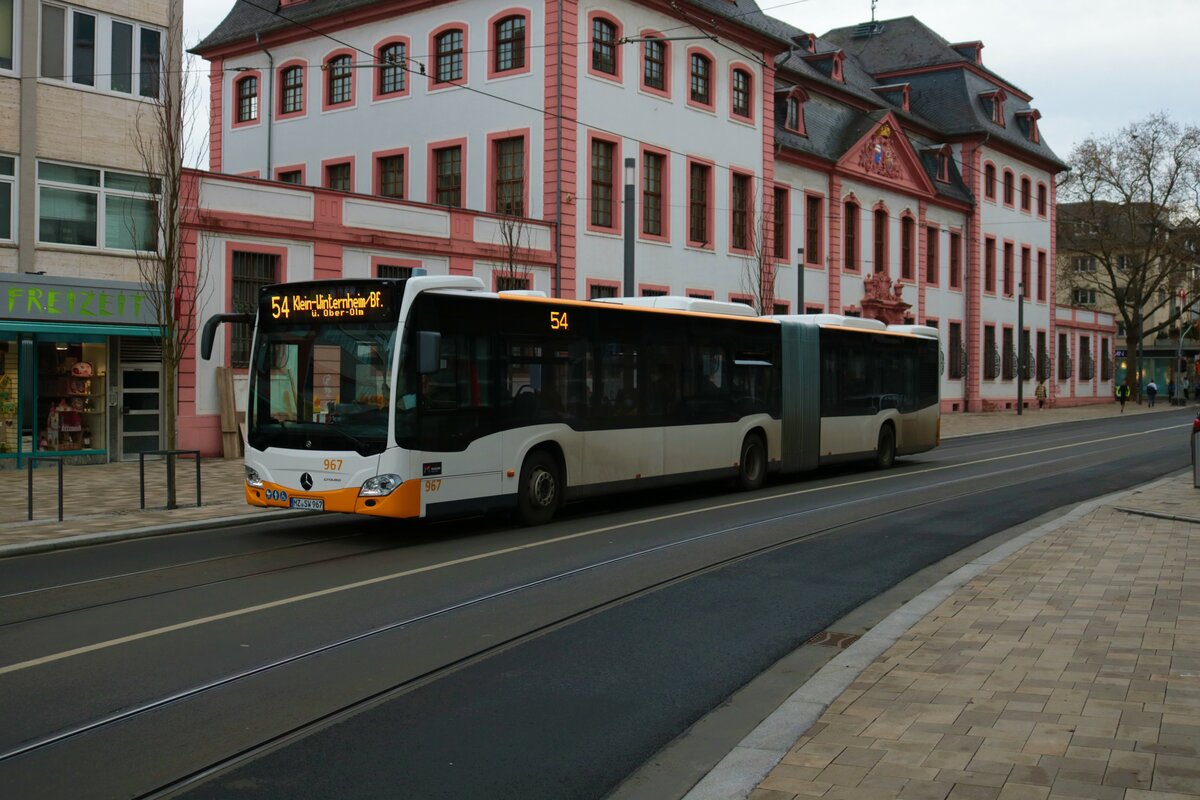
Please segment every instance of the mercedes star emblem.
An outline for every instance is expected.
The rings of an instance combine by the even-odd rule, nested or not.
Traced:
[[[311,475],[307,472],[302,474],[300,481],[303,488],[307,491],[312,489],[313,484],[313,480]]]

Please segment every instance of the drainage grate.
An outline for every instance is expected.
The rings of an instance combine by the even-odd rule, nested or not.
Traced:
[[[805,643],[810,644],[826,646],[844,650],[860,638],[860,635],[830,631],[822,631],[811,638]]]

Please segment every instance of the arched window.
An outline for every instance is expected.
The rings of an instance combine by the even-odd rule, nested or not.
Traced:
[[[435,58],[434,83],[443,83],[461,80],[463,76],[464,42],[464,34],[462,29],[454,28],[443,32],[435,38]]]
[[[663,92],[667,91],[668,46],[666,42],[653,38],[646,38],[643,44],[643,87]]]
[[[752,75],[746,70],[738,68],[733,70],[731,81],[731,93],[732,113],[737,116],[748,118],[752,116]]]
[[[305,68],[300,65],[283,68],[281,75],[281,86],[280,109],[282,115],[302,113],[304,109],[304,82]]]
[[[1015,186],[1014,175],[1011,170],[1005,169],[1003,175],[1003,190],[1004,194],[1003,199],[1004,204],[1011,206],[1014,204],[1014,196]]]
[[[526,22],[524,16],[514,16],[506,17],[496,22],[494,28],[495,39],[494,54],[494,71],[498,73],[523,69],[525,65]]]
[[[889,214],[887,208],[882,206],[877,206],[874,210],[873,216],[874,220],[873,233],[874,273],[888,272],[888,264],[890,259],[888,243],[888,232]]]
[[[1037,212],[1039,216],[1046,216],[1047,210],[1047,187],[1045,183],[1039,182],[1038,186],[1037,205]]]
[[[712,61],[706,54],[695,52],[690,55],[690,86],[689,97],[692,103],[707,106],[712,106],[711,78],[712,66]]]
[[[326,105],[331,106],[347,104],[353,100],[353,72],[351,55],[340,55],[332,58],[325,64],[326,76]]]
[[[377,53],[377,62],[379,63],[377,93],[381,95],[386,95],[402,93],[406,91],[406,72],[407,50],[405,42],[394,42],[380,47]]]
[[[844,204],[843,212],[844,242],[843,264],[847,271],[858,271],[860,266],[859,255],[859,204],[853,200],[847,200]]]
[[[804,112],[804,106],[809,98],[806,92],[800,87],[793,87],[787,94],[783,107],[783,129],[806,136],[806,130]]]
[[[1020,185],[1020,206],[1022,211],[1027,212],[1031,211],[1031,205],[1032,201],[1031,196],[1032,195],[1031,180],[1027,177],[1022,177]]]
[[[984,172],[984,194],[987,199],[996,200],[996,169],[994,165],[989,163],[985,165]]]
[[[916,236],[915,221],[912,216],[907,214],[901,218],[901,279],[906,280],[914,280],[916,255],[915,251],[916,245]]]
[[[237,105],[236,122],[241,123],[256,121],[258,117],[258,79],[256,75],[247,75],[237,80]]]
[[[592,21],[592,70],[614,76],[618,75],[617,64],[616,42],[618,37],[616,24],[609,20],[601,17],[595,17]]]

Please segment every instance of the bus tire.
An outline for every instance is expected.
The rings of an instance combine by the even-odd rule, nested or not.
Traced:
[[[879,433],[874,464],[877,469],[888,469],[894,465],[896,456],[896,446],[895,431],[891,423],[885,423],[881,428]]]
[[[741,491],[753,491],[759,489],[764,483],[767,470],[767,457],[765,443],[760,435],[752,433],[745,437],[742,445],[736,486]]]
[[[537,450],[527,456],[522,467],[518,492],[517,516],[524,525],[531,526],[545,524],[553,518],[561,502],[563,487],[559,468],[555,459],[545,450]]]

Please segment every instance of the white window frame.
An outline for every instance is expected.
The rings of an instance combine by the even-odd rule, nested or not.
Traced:
[[[17,217],[19,202],[17,184],[17,177],[20,172],[19,157],[0,152],[0,156],[13,159],[13,176],[0,174],[0,183],[10,186],[10,237],[0,237],[0,242],[7,243],[16,243],[18,234]]]
[[[1092,288],[1077,288],[1073,290],[1072,305],[1081,306],[1092,306],[1096,305],[1096,289]]]
[[[148,194],[105,186],[107,174],[112,173],[144,177],[138,173],[126,170],[112,169],[48,159],[39,159],[35,208],[36,218],[36,241],[39,246],[59,248],[84,252],[104,251],[127,254],[151,252],[117,247],[109,247],[106,242],[107,196],[159,201],[159,211],[161,215],[161,195]],[[95,246],[41,240],[41,188],[52,188],[97,195],[97,226]],[[42,163],[95,171],[100,173],[100,186],[91,186],[44,179],[39,176]]]
[[[127,18],[57,2],[40,2],[39,7],[39,23],[37,67],[40,82],[140,101],[152,101],[157,98],[141,94],[141,42],[143,29],[159,33],[159,74],[158,97],[162,96],[165,83],[167,31],[162,28]],[[44,27],[41,16],[47,5],[65,10],[65,21],[63,35],[63,79],[41,75],[41,50]],[[92,16],[96,19],[94,62],[94,85],[89,85],[72,81],[74,71],[72,37],[74,17],[78,12]],[[114,21],[131,26],[133,30],[131,56],[131,88],[129,92],[112,89],[112,25]]]
[[[21,68],[21,37],[22,0],[13,0],[12,41],[12,64],[11,68],[0,67],[0,75],[6,75],[19,76]]]

